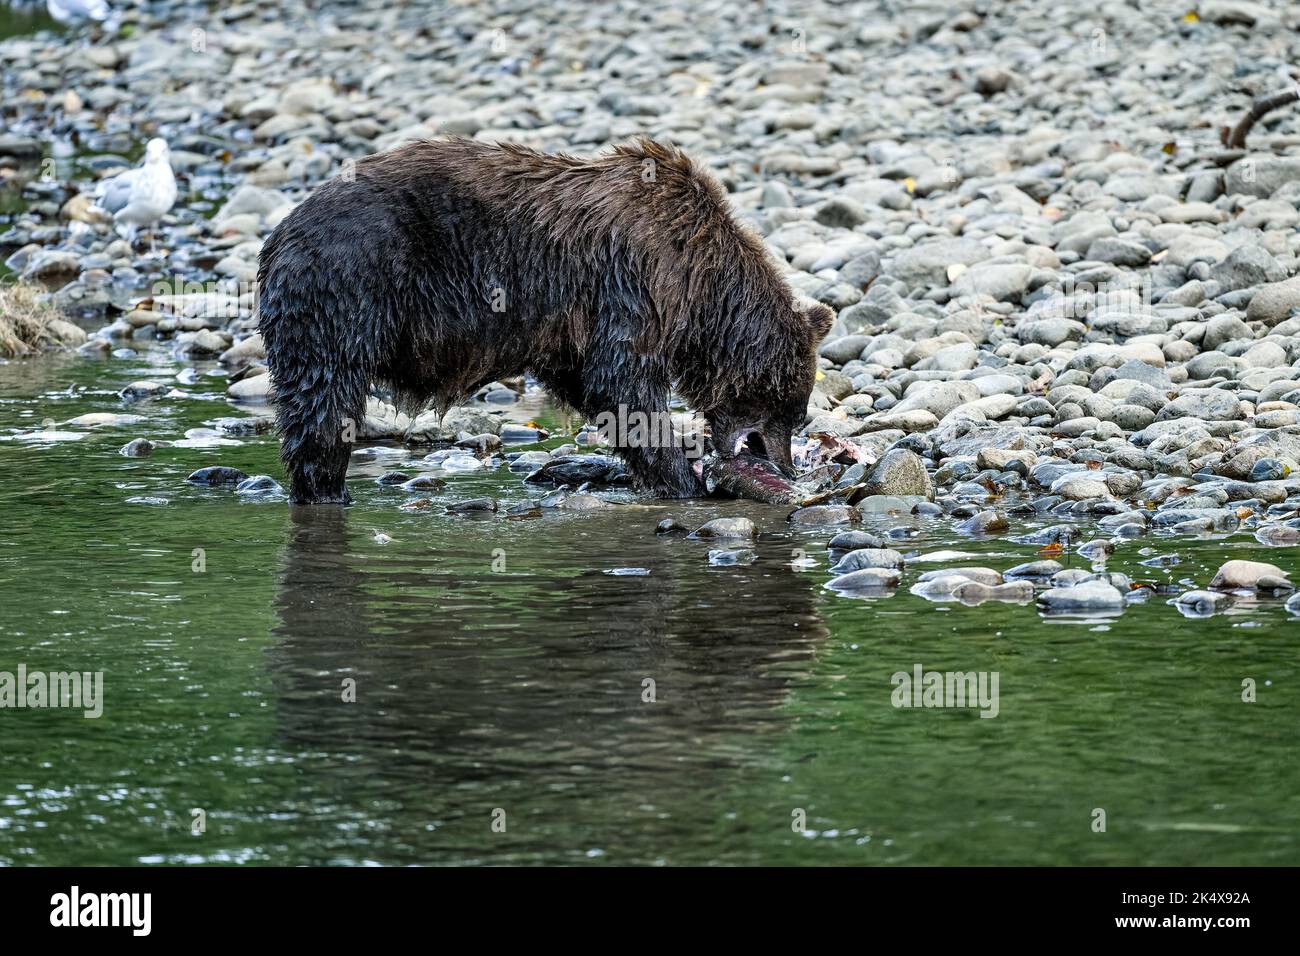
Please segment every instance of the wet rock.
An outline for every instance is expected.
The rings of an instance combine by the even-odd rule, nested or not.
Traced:
[[[1079,536],[1079,531],[1073,525],[1057,524],[1035,530],[1022,535],[1013,536],[1010,540],[1016,543],[1037,545],[1041,546],[1056,544],[1068,545]]]
[[[256,360],[264,360],[266,356],[264,344],[260,333],[255,333],[237,342],[219,356],[219,362],[223,365],[231,367],[239,367]],[[160,313],[150,313],[156,317]]]
[[[126,457],[134,457],[141,458],[150,456],[154,450],[156,446],[154,442],[143,438],[137,438],[129,442],[119,450],[119,454]]]
[[[892,549],[870,548],[863,548],[848,552],[834,565],[828,569],[833,573],[840,574],[867,568],[885,568],[896,569],[901,568],[904,562],[901,553]]]
[[[970,518],[958,524],[955,529],[960,532],[970,534],[1000,534],[1009,530],[1009,522],[1005,516],[993,510],[980,511]]]
[[[832,590],[842,592],[880,591],[895,588],[902,578],[898,570],[879,568],[865,568],[838,576],[827,583],[825,587]]]
[[[708,563],[712,566],[732,566],[753,564],[757,559],[756,553],[749,549],[742,549],[730,550],[721,549],[708,551]]]
[[[87,413],[68,420],[63,424],[75,427],[108,427],[130,425],[137,424],[145,419],[140,415],[109,413]]]
[[[549,433],[544,429],[528,426],[508,423],[502,425],[499,435],[500,444],[510,445],[527,444],[543,441],[549,437]]]
[[[1090,572],[1081,568],[1066,568],[1051,576],[1050,583],[1052,587],[1061,588],[1072,587],[1092,578]]]
[[[845,505],[815,505],[795,510],[789,515],[788,522],[795,527],[826,527],[856,524],[861,521],[861,514],[856,507]]]
[[[752,538],[756,536],[756,528],[750,519],[743,517],[725,517],[712,519],[694,531],[689,537],[696,538]]]
[[[1115,552],[1115,546],[1113,542],[1103,539],[1094,539],[1081,544],[1076,548],[1077,554],[1095,560],[1102,560]]]
[[[832,537],[828,544],[829,550],[845,551],[882,548],[884,544],[884,539],[877,535],[861,530],[841,531]]]
[[[1112,471],[1105,473],[1104,481],[1110,494],[1121,498],[1133,495],[1141,488],[1142,480],[1138,474],[1130,472],[1116,472]]]
[[[1225,593],[1207,590],[1190,590],[1179,595],[1168,603],[1190,611],[1198,616],[1211,614],[1225,606],[1230,602],[1230,597]]]
[[[1080,501],[1110,497],[1110,488],[1098,472],[1086,471],[1066,474],[1053,482],[1050,489],[1051,493],[1073,501]]]
[[[446,506],[446,512],[450,514],[493,513],[497,512],[498,506],[497,501],[489,497],[478,497],[451,503]]]
[[[613,509],[616,505],[593,494],[580,492],[571,494],[561,493],[550,496],[541,502],[542,506],[565,511],[576,512],[586,512]]]
[[[210,466],[196,470],[189,475],[186,480],[193,483],[210,485],[233,484],[238,484],[248,479],[248,475],[237,469],[224,466]]]
[[[1272,593],[1295,590],[1293,586],[1286,577],[1275,575],[1263,575],[1256,581],[1256,590],[1263,592],[1274,592]]]
[[[1048,612],[1072,612],[1085,613],[1118,611],[1124,608],[1124,598],[1122,593],[1111,585],[1102,581],[1085,581],[1070,587],[1049,589],[1038,596],[1038,601]]]
[[[1287,579],[1287,573],[1275,565],[1267,563],[1244,560],[1230,560],[1222,565],[1210,583],[1209,588],[1217,590],[1252,589],[1257,587],[1261,579],[1268,578]]]
[[[578,486],[583,484],[610,485],[625,484],[630,480],[620,459],[606,455],[591,454],[587,455],[564,455],[554,457],[524,479],[528,483]]]
[[[167,394],[171,388],[169,384],[143,380],[139,380],[126,386],[118,393],[123,400],[132,401],[156,397]]]
[[[227,387],[227,394],[233,401],[251,404],[268,404],[270,400],[272,382],[269,373],[245,377]]]
[[[1286,464],[1277,458],[1265,457],[1257,460],[1252,466],[1247,479],[1252,482],[1280,481],[1290,476],[1291,470]]]
[[[531,473],[536,471],[551,460],[550,453],[543,451],[529,451],[520,453],[508,458],[508,469],[513,472],[524,472]]]
[[[849,499],[860,515],[873,514],[910,513],[918,503],[925,502],[925,498],[919,496],[903,497],[888,495],[868,495],[862,498],[855,494]]]
[[[1003,577],[1001,573],[993,569],[985,567],[954,567],[925,572],[917,580],[922,583],[941,578],[955,576],[993,586],[1002,583]]]
[[[1002,471],[1011,470],[1016,463],[1022,464],[1022,474],[1026,474],[1037,462],[1037,458],[1034,452],[1022,449],[984,448],[977,454],[977,467],[982,470],[993,470]]]
[[[482,456],[501,448],[503,443],[501,438],[497,435],[489,433],[484,433],[477,435],[464,435],[455,441],[455,447],[464,449],[471,452],[477,456]]]
[[[969,601],[977,601],[1008,598],[1018,600],[1032,596],[1033,586],[1030,581],[1015,582],[1013,588],[1004,588],[1001,574],[991,569],[983,568],[953,568],[929,572],[921,576],[911,589],[911,593],[933,600],[941,600],[949,598],[963,599],[959,596],[965,592]]]
[[[285,492],[280,484],[269,475],[257,475],[246,478],[238,483],[235,489],[236,493],[242,495],[281,495]]]
[[[1004,578],[1009,579],[1023,578],[1042,579],[1049,578],[1063,569],[1061,564],[1052,559],[1046,559],[1019,564],[1004,572]]]
[[[966,581],[958,585],[952,592],[952,596],[963,604],[976,605],[989,601],[1030,602],[1034,596],[1034,588],[1032,582],[1021,580],[991,586],[977,581]]]
[[[1256,539],[1262,543],[1274,546],[1293,545],[1300,543],[1300,528],[1285,525],[1273,524],[1267,524],[1257,528],[1255,534]]]
[[[460,473],[478,471],[485,467],[484,462],[472,453],[457,448],[439,450],[424,457],[423,462],[431,467],[436,467],[446,472],[453,473]]]

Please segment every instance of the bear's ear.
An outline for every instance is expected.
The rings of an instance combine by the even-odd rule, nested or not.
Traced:
[[[811,330],[811,337],[814,344],[819,343],[829,332],[836,318],[836,313],[829,307],[821,303],[813,303],[802,310]]]

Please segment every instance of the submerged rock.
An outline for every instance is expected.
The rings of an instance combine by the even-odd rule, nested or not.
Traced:
[[[235,488],[236,494],[247,495],[276,495],[283,494],[284,490],[280,484],[269,475],[255,475],[247,478],[239,482]]]
[[[136,438],[119,449],[119,454],[126,457],[147,457],[152,454],[156,446],[154,442],[143,438]]]
[[[1167,603],[1190,611],[1197,615],[1208,615],[1226,605],[1230,600],[1229,596],[1223,592],[1206,590],[1191,590],[1183,593]]]
[[[714,518],[689,535],[694,538],[753,538],[756,534],[755,526],[750,519],[742,517]]]
[[[901,575],[897,570],[884,568],[865,568],[835,577],[824,586],[832,590],[845,592],[886,590],[896,587],[901,579]]]
[[[498,504],[494,499],[486,497],[479,497],[451,503],[445,507],[448,514],[473,513],[495,513],[498,509]]]
[[[815,505],[794,510],[788,517],[789,523],[796,527],[828,527],[861,523],[861,513],[854,507],[847,505]]]
[[[193,471],[186,480],[193,483],[210,485],[233,484],[238,484],[244,481],[249,477],[246,473],[234,468],[223,466],[210,466]]]
[[[1025,580],[1008,582],[998,585],[990,585],[977,581],[968,580],[952,589],[952,597],[965,604],[978,604],[993,600],[1026,603],[1034,599],[1034,589],[1032,583]]]
[[[1117,589],[1104,581],[1085,581],[1070,587],[1049,589],[1038,596],[1038,602],[1049,611],[1105,612],[1122,610],[1125,604],[1123,594]]]
[[[880,536],[859,530],[850,530],[837,533],[828,544],[829,550],[848,551],[864,548],[883,548],[885,541]]]
[[[757,558],[756,552],[749,549],[738,549],[732,550],[722,549],[708,551],[708,563],[712,566],[724,566],[747,565],[752,564]]]

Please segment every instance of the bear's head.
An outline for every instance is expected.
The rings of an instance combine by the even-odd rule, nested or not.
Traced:
[[[791,436],[805,424],[809,399],[815,384],[817,371],[817,346],[830,329],[835,318],[835,312],[824,304],[815,303],[804,307],[795,306],[788,317],[764,324],[765,342],[742,376],[738,377],[736,390],[716,407],[703,411],[711,426],[713,450],[721,457],[733,457],[743,450],[771,461],[790,477],[795,477],[791,454]]]

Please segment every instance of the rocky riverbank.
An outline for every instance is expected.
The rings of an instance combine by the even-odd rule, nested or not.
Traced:
[[[586,154],[638,133],[672,140],[717,170],[737,208],[788,266],[792,287],[837,309],[807,427],[836,467],[827,499],[790,516],[795,529],[863,525],[891,515],[951,523],[954,535],[1009,536],[1048,550],[1034,579],[1047,606],[1124,599],[1128,583],[1051,569],[1053,551],[1087,547],[1090,559],[1149,535],[1245,535],[1283,549],[1300,540],[1300,108],[1283,109],[1259,122],[1243,149],[1225,149],[1221,137],[1257,96],[1296,84],[1300,13],[1284,2],[1104,3],[1081,9],[1055,3],[858,5],[573,3],[387,4],[367,1],[303,6],[156,4],[127,14],[123,33],[20,36],[0,43],[6,122],[0,153],[8,216],[0,251],[13,271],[51,286],[54,301],[94,332],[83,349],[124,357],[162,342],[182,368],[219,361],[232,400],[263,421],[267,384],[253,313],[255,262],[264,237],[309,190],[358,156],[446,132]],[[95,181],[133,162],[151,135],[167,139],[182,188],[152,257],[129,246],[91,206]],[[358,437],[458,442],[458,452],[412,463],[442,475],[448,460],[498,465],[503,415],[524,383],[499,383],[448,418],[407,419],[377,396]],[[914,582],[923,592],[1025,599],[1025,588],[978,573],[970,586],[942,577]],[[891,554],[853,557],[840,591],[897,586]],[[1275,566],[1233,585],[1283,593],[1287,574]],[[146,381],[124,397],[138,411],[167,391]],[[548,460],[531,450],[521,475]]]

